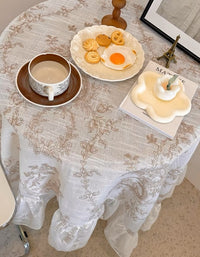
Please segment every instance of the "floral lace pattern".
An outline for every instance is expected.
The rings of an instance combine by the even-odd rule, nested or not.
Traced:
[[[58,108],[45,108],[37,107],[25,101],[18,93],[15,86],[15,77],[19,67],[41,52],[54,52],[60,54],[73,63],[70,54],[70,43],[75,34],[86,26],[99,25],[103,16],[113,11],[111,1],[100,0],[96,1],[82,0],[48,0],[29,9],[17,17],[0,36],[0,109],[2,116],[2,158],[8,172],[9,179],[14,187],[17,200],[17,211],[13,222],[26,225],[38,229],[42,226],[46,204],[50,198],[56,195],[59,203],[59,208],[53,216],[49,237],[49,243],[58,250],[69,251],[82,247],[86,244],[95,227],[97,221],[100,217],[108,219],[108,225],[106,229],[106,235],[113,248],[123,257],[129,256],[135,243],[128,249],[118,249],[118,239],[123,241],[131,237],[136,238],[138,230],[144,225],[151,213],[158,213],[157,204],[172,192],[175,186],[185,174],[185,167],[200,140],[200,87],[197,91],[192,101],[192,110],[184,119],[180,126],[176,136],[173,140],[168,139],[118,110],[120,104],[137,78],[136,76],[126,81],[112,83],[96,80],[81,72],[84,87],[77,98],[69,104]],[[139,20],[147,1],[128,1],[121,14],[126,20],[128,25],[127,30],[134,35],[142,45],[145,53],[145,67],[149,60],[157,61],[156,57],[168,49],[170,44],[155,32],[148,28]],[[176,48],[177,64],[173,64],[170,68],[195,82],[199,83],[199,65],[187,55]],[[119,226],[124,227],[124,232],[113,243],[112,238]],[[9,148],[13,143],[15,148]]]

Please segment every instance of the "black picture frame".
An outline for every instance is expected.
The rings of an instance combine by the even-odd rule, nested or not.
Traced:
[[[162,0],[149,0],[149,1],[144,10],[140,18],[140,20],[146,24],[168,40],[173,43],[177,36],[180,35],[180,39],[178,42],[177,47],[184,51],[186,53],[193,58],[199,63],[200,63],[200,43],[198,42],[175,26],[165,19],[156,13],[157,7],[161,4]],[[169,31],[167,31],[163,28],[173,28]]]

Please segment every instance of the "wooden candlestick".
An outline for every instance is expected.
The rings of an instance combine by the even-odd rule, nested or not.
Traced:
[[[126,21],[122,18],[120,16],[121,12],[120,8],[121,10],[126,4],[126,0],[112,0],[112,4],[114,7],[114,11],[113,9],[112,15],[107,15],[102,18],[101,24],[105,25],[114,26],[118,28],[126,29],[127,25]]]

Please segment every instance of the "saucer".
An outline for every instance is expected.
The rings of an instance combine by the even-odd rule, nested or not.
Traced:
[[[22,97],[26,99],[29,102],[35,105],[42,107],[57,107],[62,106],[72,101],[77,97],[81,90],[82,86],[82,80],[80,72],[77,69],[72,63],[70,63],[71,67],[71,71],[70,82],[68,87],[66,91],[60,95],[56,96],[55,96],[53,101],[48,101],[48,97],[42,96],[33,91],[29,83],[28,67],[28,63],[25,63],[19,70],[16,77],[16,86],[18,90]]]

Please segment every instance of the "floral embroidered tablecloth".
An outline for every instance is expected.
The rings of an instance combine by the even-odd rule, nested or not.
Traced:
[[[83,82],[83,87],[77,98],[69,104],[56,108],[42,108],[29,103],[20,96],[15,85],[15,76],[20,67],[40,52],[53,52],[61,54],[73,63],[70,53],[70,42],[76,33],[86,27],[100,24],[103,16],[111,13],[113,9],[111,1],[101,0],[94,1],[84,0],[49,0],[31,8],[14,19],[4,31],[0,39],[0,109],[2,117],[1,144],[1,153],[3,162],[7,170],[7,174],[17,199],[17,210],[13,222],[17,224],[23,224],[35,229],[40,229],[43,223],[46,204],[52,197],[57,196],[59,209],[54,213],[49,231],[49,243],[58,250],[71,251],[84,246],[90,237],[99,218],[108,220],[105,235],[110,244],[120,257],[128,257],[137,243],[137,232],[141,229],[145,230],[150,228],[159,213],[162,200],[172,194],[174,188],[183,178],[185,174],[185,167],[197,146],[200,138],[200,89],[198,88],[192,102],[192,110],[183,120],[174,139],[170,140],[118,110],[120,104],[136,80],[137,76],[125,81],[112,83],[95,79],[81,71]],[[157,61],[156,57],[161,55],[171,44],[139,20],[147,1],[127,1],[126,7],[122,9],[121,15],[128,23],[127,31],[133,34],[141,44],[145,53],[144,68],[150,60]],[[180,50],[176,48],[177,64],[171,64],[170,69],[199,84],[200,82],[199,64]]]

